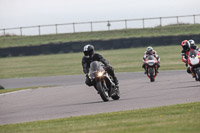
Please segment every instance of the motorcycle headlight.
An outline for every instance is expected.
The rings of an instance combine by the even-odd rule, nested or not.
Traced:
[[[153,66],[155,64],[152,62],[147,63],[150,65],[148,66]]]
[[[98,72],[98,77],[101,77],[103,74],[103,72]]]

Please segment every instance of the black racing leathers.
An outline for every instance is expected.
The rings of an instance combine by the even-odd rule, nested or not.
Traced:
[[[189,51],[183,49],[181,52],[182,57],[182,61],[186,63],[186,67],[187,66],[187,62],[188,56]]]
[[[97,53],[96,53],[91,57],[90,58],[83,56],[82,61],[83,72],[86,74],[86,79],[85,83],[89,86],[92,86],[93,85],[87,74],[89,73],[90,63],[94,61],[98,61],[102,62],[105,66],[106,67],[106,71],[113,77],[115,84],[118,84],[118,81],[114,73],[114,69],[110,66],[108,61],[103,58],[103,56]]]

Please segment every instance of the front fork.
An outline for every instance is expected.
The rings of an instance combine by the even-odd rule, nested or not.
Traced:
[[[157,65],[153,66],[155,67],[152,67],[154,71],[154,77],[153,77],[154,79],[157,75],[157,71],[156,68],[157,70]],[[149,71],[150,67],[149,68],[146,64],[146,69],[147,75],[150,79]]]
[[[106,87],[103,89],[106,89],[107,92],[108,90],[109,94],[108,92],[109,96],[113,96],[111,95],[114,94],[116,90],[117,89],[115,84],[111,79],[109,76],[110,75],[104,75],[104,77],[99,78],[101,77],[99,77],[94,80],[97,82],[101,81],[101,83],[105,84],[102,86]],[[108,84],[108,87],[106,82],[109,82],[110,84],[109,86]]]
[[[190,65],[190,70],[193,77],[196,77],[196,75],[194,71],[195,71],[193,67],[191,66]]]

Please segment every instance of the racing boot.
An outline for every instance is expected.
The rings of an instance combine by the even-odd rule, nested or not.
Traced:
[[[155,69],[157,73],[159,73],[158,68]]]
[[[194,73],[192,71],[192,74],[191,72],[193,79],[194,77],[197,82],[198,80]]]
[[[156,72],[159,73],[158,68],[159,70],[160,65],[158,62],[156,69]]]
[[[117,95],[116,94],[116,89],[120,88],[119,87],[118,83],[119,84],[117,77],[114,75],[113,78],[115,85],[115,87],[111,89],[111,96]]]
[[[119,83],[117,77],[115,76],[113,76],[113,79],[116,86],[118,86]]]
[[[147,74],[147,70],[148,69],[144,68],[145,71],[144,74]]]

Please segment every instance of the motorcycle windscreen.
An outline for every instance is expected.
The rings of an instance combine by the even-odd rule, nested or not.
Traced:
[[[90,66],[90,70],[91,72],[95,72],[99,70],[100,70],[100,66],[101,66],[99,62],[98,61],[95,61],[91,62]]]
[[[155,62],[155,58],[156,59],[153,55],[151,55],[147,57],[148,63],[149,66],[153,66]]]
[[[189,52],[189,57],[193,58],[197,56],[197,50],[193,50]]]
[[[146,58],[149,60],[154,60],[156,58],[152,55],[151,55]]]
[[[93,61],[92,63],[91,61],[89,72],[90,70],[90,76],[93,78],[97,76],[97,72],[100,70],[101,64],[97,61]]]

